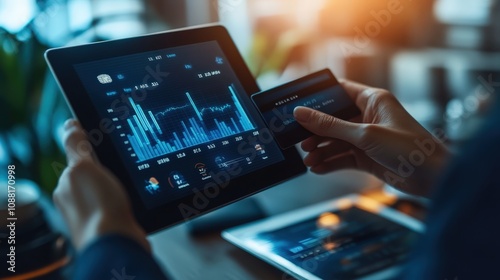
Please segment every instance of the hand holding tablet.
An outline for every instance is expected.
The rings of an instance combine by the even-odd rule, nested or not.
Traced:
[[[250,100],[250,95],[260,90],[226,30],[220,26],[207,26],[85,45],[47,50],[46,58],[74,114],[87,132],[99,161],[113,173],[126,188],[137,220],[146,231],[151,232],[187,220],[263,190],[307,171],[296,149],[281,150]]]
[[[284,149],[310,136],[308,132],[290,118],[296,105],[309,106],[341,118],[350,118],[360,113],[330,72],[325,70],[253,97],[261,112],[263,119],[249,97],[260,90],[226,30],[220,26],[209,26],[78,46],[47,50],[46,58],[73,112],[85,130],[98,158],[124,185],[131,200],[136,218],[146,231],[151,232],[187,220],[258,192],[303,173],[306,169],[296,149]],[[281,114],[277,122],[274,118],[276,111]]]

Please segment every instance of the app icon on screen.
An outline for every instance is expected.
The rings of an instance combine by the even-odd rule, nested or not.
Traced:
[[[160,192],[160,187],[159,182],[155,177],[151,177],[147,182],[146,189],[150,194],[154,194]]]
[[[102,84],[107,84],[112,83],[113,80],[112,79],[110,75],[106,74],[102,74],[97,76],[98,81]]]
[[[175,172],[171,172],[169,177],[168,180],[171,187],[174,188],[180,189],[183,188],[190,186],[190,184],[186,181],[184,177],[180,172],[174,171]]]

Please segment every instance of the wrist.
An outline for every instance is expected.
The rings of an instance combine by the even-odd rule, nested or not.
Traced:
[[[436,147],[435,151],[427,157],[424,164],[417,168],[415,173],[414,178],[415,189],[421,189],[420,195],[427,197],[431,195],[434,187],[441,176],[447,164],[450,157],[451,157],[451,153],[447,147],[443,144],[439,143]]]
[[[110,234],[117,234],[125,236],[134,240],[138,243],[145,249],[149,252],[151,251],[150,245],[146,238],[146,234],[142,228],[137,222],[132,214],[128,211],[125,213],[114,215],[103,215],[98,224],[98,226],[96,229],[96,236],[102,236]]]
[[[136,221],[131,213],[125,213],[118,215],[112,215],[100,212],[96,212],[89,216],[85,221],[81,223],[83,226],[77,230],[72,234],[73,238],[73,243],[78,250],[82,250],[98,238],[108,235],[121,235],[134,240],[149,252],[151,251],[149,243],[146,238],[146,235],[144,231]]]

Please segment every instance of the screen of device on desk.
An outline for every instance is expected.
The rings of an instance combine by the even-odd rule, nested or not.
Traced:
[[[266,249],[284,258],[288,261],[317,276],[322,279],[357,279],[385,269],[402,264],[407,261],[414,244],[419,236],[417,232],[374,213],[369,212],[357,207],[348,208],[325,213],[320,216],[298,222],[289,226],[261,233],[252,241]]]
[[[272,138],[254,107],[223,52],[216,41],[212,41],[78,64],[74,68],[88,93],[113,143],[132,178],[134,185],[147,208],[152,208],[192,194],[194,188],[203,188],[208,182],[216,180],[216,175],[219,171],[232,169],[231,176],[239,177],[284,160],[283,154]]]

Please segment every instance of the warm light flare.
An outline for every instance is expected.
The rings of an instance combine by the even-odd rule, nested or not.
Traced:
[[[328,228],[330,229],[338,227],[341,221],[338,215],[328,212],[320,215],[317,222],[318,227],[323,228]]]
[[[335,206],[340,210],[348,209],[348,208],[352,207],[353,203],[353,201],[349,198],[342,198],[335,201]]]
[[[378,202],[372,199],[365,197],[360,196],[357,202],[357,206],[367,211],[374,213],[380,213],[382,209],[383,205]]]
[[[332,242],[328,242],[323,244],[323,248],[328,251],[331,251],[335,249],[337,245],[335,244],[337,243]]]

